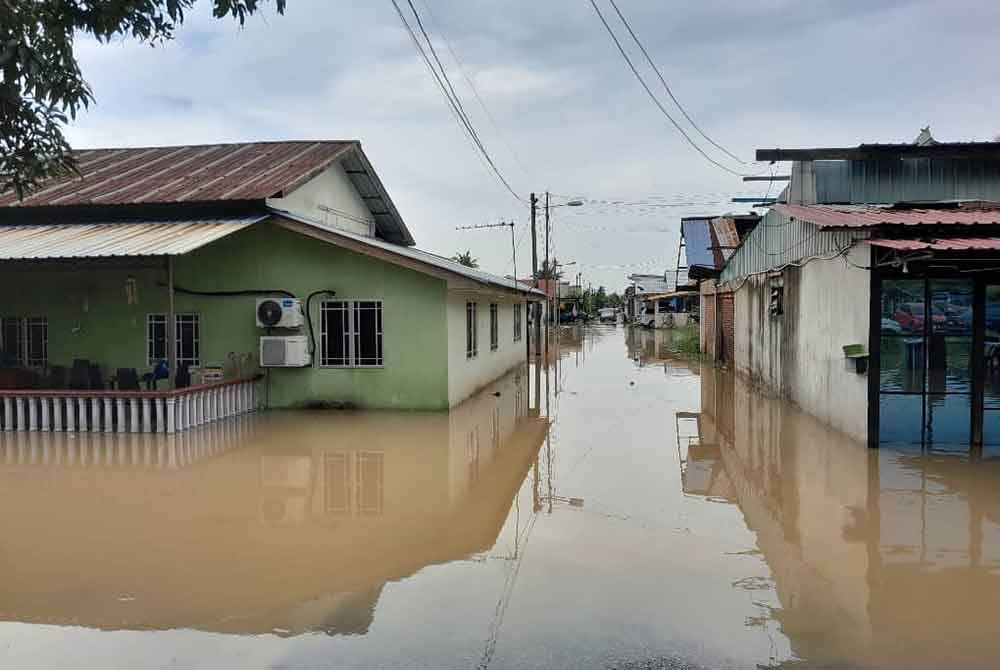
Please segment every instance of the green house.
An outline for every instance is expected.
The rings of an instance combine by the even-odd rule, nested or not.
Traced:
[[[485,273],[415,248],[411,234],[357,141],[314,141],[88,150],[78,152],[80,175],[45,183],[21,201],[8,192],[0,201],[0,395],[30,388],[70,399],[84,390],[165,393],[178,384],[198,388],[232,379],[254,379],[252,406],[287,407],[325,406],[432,410],[452,407],[526,359],[526,304],[544,296],[512,280]],[[141,429],[141,410],[133,409],[134,417],[110,421],[117,430]],[[214,414],[210,393],[206,405],[193,407],[192,423]],[[13,405],[0,413],[0,424],[20,424]],[[72,419],[60,405],[51,406],[63,426]],[[40,416],[47,420],[50,404],[42,404]],[[127,414],[129,402],[146,396],[124,396]]]

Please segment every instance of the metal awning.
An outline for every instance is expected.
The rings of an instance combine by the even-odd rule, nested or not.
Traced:
[[[67,224],[13,225],[0,226],[0,260],[156,256],[185,254],[268,218],[265,214],[248,217],[177,220],[72,223]]]
[[[921,250],[944,251],[1000,251],[1000,237],[980,237],[976,238],[946,238],[925,240],[909,239],[869,239],[867,243],[873,246],[901,251],[916,251]]]

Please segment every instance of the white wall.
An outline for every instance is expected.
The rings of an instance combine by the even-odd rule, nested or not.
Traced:
[[[869,330],[870,273],[838,258],[830,260],[814,260],[799,268],[787,268],[782,272],[785,300],[785,315],[777,318],[769,316],[770,278],[764,275],[752,276],[735,294],[735,361],[737,371],[750,377],[751,381],[797,404],[805,411],[857,440],[866,441],[868,401],[867,376],[857,374],[844,356],[842,346],[850,344],[863,344],[867,350]],[[858,266],[866,266],[870,259],[867,248],[855,247],[848,252],[848,259]]]
[[[448,370],[449,404],[453,406],[496,379],[517,365],[524,364],[526,358],[527,308],[522,301],[521,338],[514,342],[513,313],[514,297],[501,294],[449,290],[447,302],[448,336]],[[466,302],[478,303],[477,315],[478,327],[478,355],[470,360],[466,356]],[[490,350],[490,311],[489,306],[492,301],[498,304],[498,350]]]
[[[373,218],[369,209],[340,165],[335,163],[325,171],[294,191],[286,197],[268,199],[267,205],[301,215],[314,220],[322,221],[328,225],[371,237]]]

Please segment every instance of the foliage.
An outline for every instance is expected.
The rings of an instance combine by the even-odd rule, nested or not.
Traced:
[[[470,268],[478,268],[479,264],[477,259],[471,256],[471,250],[467,250],[464,252],[457,253],[450,259]]]
[[[541,267],[534,274],[534,279],[562,279],[564,272],[558,269],[558,261],[554,258],[550,261],[543,260]]]
[[[62,131],[63,126],[94,101],[92,91],[84,79],[74,52],[74,38],[79,33],[92,36],[104,44],[116,37],[131,38],[154,46],[173,38],[176,28],[183,23],[186,13],[198,0],[0,0],[0,183],[0,191],[14,189],[20,199],[46,178],[74,173],[77,167],[69,144]],[[213,14],[216,18],[233,17],[242,27],[247,18],[269,0],[213,0]],[[283,15],[287,0],[274,0],[277,12]]]

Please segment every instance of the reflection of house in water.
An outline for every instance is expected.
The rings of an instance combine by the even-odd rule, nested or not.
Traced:
[[[448,413],[343,412],[275,413],[210,426],[179,436],[96,434],[70,439],[64,434],[0,434],[0,517],[3,527],[2,619],[117,629],[169,629],[183,627],[231,633],[286,632],[366,633],[385,582],[405,578],[424,567],[491,549],[544,436],[546,421],[528,416],[524,370],[518,370]],[[481,436],[474,453],[469,452],[469,435]]]
[[[686,465],[685,492],[727,499],[738,505],[770,569],[782,609],[773,613],[799,657],[822,667],[839,664],[867,667],[997,667],[1000,653],[995,643],[995,611],[1000,602],[1000,500],[996,495],[1000,467],[989,461],[921,456],[890,450],[868,450],[783,403],[756,395],[730,375],[706,368],[702,375],[702,408],[697,417],[698,438],[678,442]],[[692,413],[683,413],[680,434],[691,433]]]

